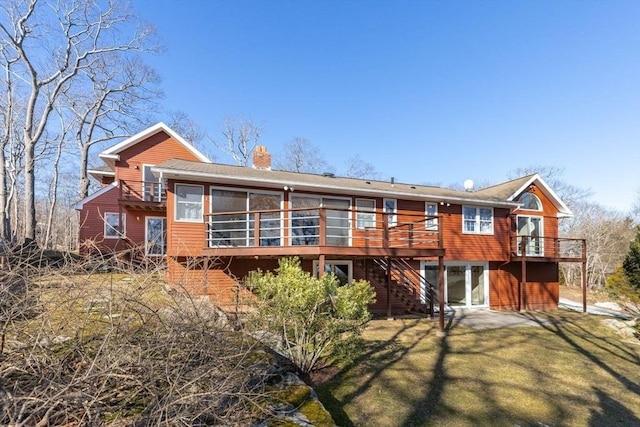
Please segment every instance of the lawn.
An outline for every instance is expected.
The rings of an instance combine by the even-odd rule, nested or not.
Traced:
[[[446,337],[436,336],[437,323],[427,319],[373,320],[365,331],[363,351],[353,363],[345,366],[316,387],[320,398],[340,426],[464,426],[468,425],[541,426],[625,426],[640,425],[640,345],[625,341],[600,323],[601,318],[560,310],[556,312],[528,314],[539,321],[541,326],[492,329],[472,329],[454,325]]]

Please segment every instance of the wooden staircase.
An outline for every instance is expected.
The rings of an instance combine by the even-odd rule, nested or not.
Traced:
[[[394,306],[401,305],[406,313],[416,313],[429,314],[433,317],[433,305],[428,291],[431,286],[420,272],[415,270],[406,260],[398,258],[375,258],[359,261],[360,266],[365,270],[369,279],[379,290],[386,289],[387,272],[390,268],[390,294]],[[427,292],[421,299],[420,290],[423,282],[427,287]]]

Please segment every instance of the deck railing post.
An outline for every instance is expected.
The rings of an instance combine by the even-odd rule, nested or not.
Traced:
[[[587,268],[586,270],[587,250],[586,241],[584,238],[582,241],[582,295],[583,313],[586,314],[587,312]]]
[[[325,208],[320,208],[319,211],[319,245],[321,246],[325,246],[326,244],[327,225],[326,210]]]
[[[388,214],[384,214],[383,225],[383,247],[388,249],[389,245],[389,216]]]
[[[521,239],[521,280],[519,288],[518,308],[519,312],[523,310],[525,285],[526,285],[526,256],[527,236],[522,236]]]
[[[259,212],[255,212],[254,215],[254,246],[260,247],[260,230],[261,226],[260,223],[261,213]]]
[[[409,223],[408,228],[409,228],[408,233],[408,245],[410,248],[413,247],[414,229],[414,225],[413,223]]]

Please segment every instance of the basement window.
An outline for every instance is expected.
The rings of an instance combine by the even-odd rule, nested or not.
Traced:
[[[105,213],[104,218],[104,238],[113,239],[121,238],[125,236],[125,219],[126,217],[124,213],[120,217],[120,214],[116,213]]]

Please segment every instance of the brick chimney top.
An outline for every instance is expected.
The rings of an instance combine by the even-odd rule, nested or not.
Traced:
[[[266,146],[257,146],[253,154],[253,168],[258,169],[271,170],[271,154],[267,150]]]

